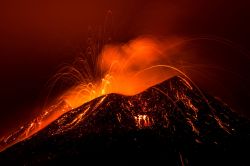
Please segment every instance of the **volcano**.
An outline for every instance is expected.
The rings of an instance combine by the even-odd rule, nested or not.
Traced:
[[[8,148],[0,153],[0,161],[1,165],[35,165],[58,164],[71,164],[94,165],[92,164],[109,165],[250,165],[248,149],[249,151],[250,133],[249,120],[240,116],[219,99],[206,94],[199,89],[190,81],[179,76],[175,76],[144,91],[134,96],[126,96],[118,94],[109,94],[95,99],[83,105],[64,114],[54,121],[49,125],[32,136]]]

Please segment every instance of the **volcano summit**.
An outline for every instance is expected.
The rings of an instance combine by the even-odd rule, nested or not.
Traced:
[[[1,165],[34,165],[57,164],[61,163],[66,164],[75,164],[79,163],[87,165],[91,164],[114,165],[227,165],[246,165],[250,164],[248,150],[249,150],[250,132],[249,121],[241,117],[231,110],[228,106],[218,99],[203,93],[194,85],[189,81],[178,76],[175,76],[161,83],[151,87],[139,94],[132,96],[127,96],[116,94],[109,94],[95,99],[83,105],[64,114],[52,123],[29,138],[22,141],[8,148],[0,153],[0,161]]]

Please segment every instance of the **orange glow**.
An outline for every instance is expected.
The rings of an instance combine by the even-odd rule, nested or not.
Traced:
[[[167,64],[168,56],[171,57],[171,51],[174,51],[173,47],[177,40],[161,41],[151,38],[142,37],[131,41],[126,44],[120,44],[106,45],[102,51],[98,58],[97,67],[100,73],[104,73],[102,78],[98,79],[94,79],[93,82],[86,82],[85,76],[78,84],[68,91],[62,96],[63,100],[67,102],[72,108],[76,108],[84,103],[102,95],[112,93],[116,93],[126,95],[134,95],[139,93],[151,86],[154,85],[175,75],[180,74],[179,70],[172,66],[168,65],[159,65],[162,64]]]
[[[136,125],[139,129],[140,128],[150,127],[152,124],[150,117],[147,115],[139,115],[134,117],[135,119]]]

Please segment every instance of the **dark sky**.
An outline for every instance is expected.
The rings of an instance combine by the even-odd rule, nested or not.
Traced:
[[[181,1],[161,0],[112,0],[108,1],[102,0],[72,0],[68,1],[58,0],[53,1],[49,0],[26,1],[22,0],[14,0],[12,1],[0,1],[0,74],[1,78],[0,85],[0,102],[1,106],[0,113],[0,135],[10,129],[31,118],[36,111],[36,108],[43,105],[45,93],[45,85],[48,80],[55,72],[62,63],[71,62],[77,54],[79,47],[83,46],[88,36],[88,28],[97,29],[104,25],[106,13],[111,9],[113,22],[112,27],[113,41],[118,42],[125,42],[138,36],[148,34],[161,37],[173,36],[200,36],[204,35],[217,36],[232,41],[237,44],[229,47],[214,44],[213,46],[204,48],[202,45],[211,45],[211,42],[193,43],[197,49],[196,52],[206,52],[203,57],[213,55],[221,63],[226,62],[226,66],[230,68],[240,76],[244,78],[243,81],[230,81],[230,79],[238,79],[235,77],[226,76],[223,83],[227,82],[226,88],[227,92],[221,97],[227,101],[240,112],[248,116],[250,115],[248,108],[250,91],[248,86],[250,82],[249,69],[249,55],[243,55],[244,49],[239,49],[238,45],[243,48],[250,49],[250,2],[247,0],[209,0],[205,1],[197,0],[185,0]],[[214,88],[212,93],[216,93],[216,88]],[[211,51],[212,47],[216,52]],[[224,78],[221,74],[219,77]]]

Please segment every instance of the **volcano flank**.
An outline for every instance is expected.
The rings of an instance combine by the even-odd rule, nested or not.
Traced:
[[[12,146],[0,153],[0,161],[1,165],[27,165],[64,164],[75,164],[80,163],[83,165],[97,164],[108,165],[217,165],[250,165],[248,152],[249,148],[250,134],[249,120],[242,117],[233,111],[224,103],[221,100],[201,92],[192,82],[178,76],[175,76],[144,91],[134,96],[126,96],[118,94],[109,94],[95,99],[83,105],[64,114],[52,123],[29,138],[22,141]]]

